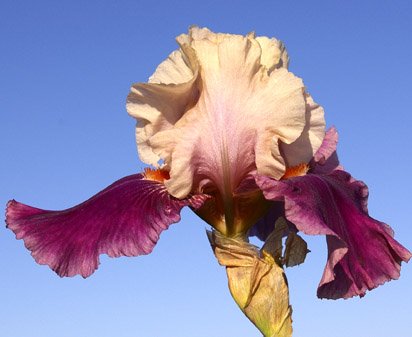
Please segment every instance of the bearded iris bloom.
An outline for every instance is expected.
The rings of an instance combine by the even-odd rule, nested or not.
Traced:
[[[252,235],[267,242],[276,229],[274,224],[280,219],[286,219],[277,238],[302,233],[310,235],[325,235],[328,246],[328,258],[318,289],[318,297],[335,299],[359,296],[385,282],[399,277],[401,262],[410,260],[411,253],[393,238],[393,232],[389,226],[370,217],[367,210],[367,186],[349,175],[340,164],[336,153],[337,133],[334,127],[326,131],[323,110],[308,93],[301,79],[288,71],[288,54],[280,41],[250,34],[246,35],[216,34],[204,28],[192,27],[188,33],[177,37],[179,48],[160,64],[148,82],[133,85],[127,99],[127,112],[136,119],[136,135],[139,158],[150,166],[144,172],[120,179],[82,204],[63,211],[48,211],[28,206],[13,200],[7,204],[6,224],[24,243],[38,263],[47,265],[61,276],[90,276],[98,267],[100,253],[111,257],[143,255],[152,251],[162,231],[180,220],[180,210],[187,205],[214,229],[211,239],[212,246],[224,249],[226,239],[232,252],[237,244],[248,249],[247,238]],[[300,242],[285,247],[296,254],[304,246],[302,257],[290,265],[302,262],[307,248]],[[288,263],[281,255],[271,254],[280,267]]]

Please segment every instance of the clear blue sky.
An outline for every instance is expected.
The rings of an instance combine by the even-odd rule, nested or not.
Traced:
[[[176,48],[174,37],[186,31],[192,23],[217,31],[244,34],[254,29],[259,35],[274,36],[284,41],[291,57],[290,70],[302,78],[315,100],[324,106],[328,125],[335,125],[340,133],[339,156],[346,169],[370,185],[370,215],[391,224],[397,237],[407,248],[412,249],[411,202],[412,132],[411,126],[412,6],[410,1],[202,1],[32,1],[2,0],[0,4],[0,148],[1,152],[0,205],[12,198],[41,208],[62,209],[82,201],[120,177],[140,171],[145,166],[138,160],[134,137],[134,122],[125,112],[125,99],[132,82],[145,81],[160,61]],[[193,337],[260,336],[258,332],[241,313],[231,298],[227,288],[225,272],[216,262],[205,235],[206,224],[185,209],[182,221],[163,233],[153,253],[146,257],[112,259],[102,256],[100,269],[86,281],[79,277],[61,279],[46,267],[35,264],[29,253],[3,225],[0,230],[0,337]],[[308,238],[311,251],[305,264],[287,271],[293,308],[295,337],[407,337],[411,335],[412,265],[403,265],[401,280],[391,282],[369,293],[362,299],[331,301],[316,299],[316,289],[326,261],[324,238]]]

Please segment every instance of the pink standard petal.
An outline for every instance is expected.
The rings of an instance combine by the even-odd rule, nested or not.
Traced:
[[[347,173],[343,171],[337,170],[327,175],[310,174],[282,181],[278,181],[265,177],[259,177],[257,181],[267,199],[285,202],[285,214],[288,220],[295,224],[298,230],[310,235],[326,235],[328,246],[328,260],[317,293],[319,298],[347,298],[358,295],[363,296],[367,290],[371,290],[387,281],[398,278],[400,274],[400,266],[402,261],[407,262],[411,257],[411,253],[393,238],[393,232],[389,226],[370,217],[366,210],[367,188],[363,183],[355,180]]]
[[[316,173],[329,173],[337,169],[343,170],[343,167],[340,165],[336,151],[338,140],[338,135],[337,131],[335,127],[331,127],[326,131],[325,136],[320,147],[315,154],[310,163],[311,172]]]
[[[314,156],[313,161],[322,165],[336,152],[336,149],[338,141],[338,135],[337,131],[335,127],[331,127],[326,131],[325,136],[320,147],[317,151]]]
[[[120,179],[88,200],[70,209],[59,211],[49,211],[36,208],[12,200],[7,204],[6,219],[7,226],[15,233],[17,239],[22,239],[36,261],[40,264],[46,264],[60,276],[73,276],[78,274],[88,278],[99,266],[99,255],[105,253],[111,257],[128,256],[136,256],[150,253],[158,240],[160,233],[172,224],[180,220],[180,210],[185,206],[197,208],[203,204],[206,196],[198,195],[182,200],[176,199],[168,194],[163,184],[159,182],[145,179],[142,174],[136,174]]]

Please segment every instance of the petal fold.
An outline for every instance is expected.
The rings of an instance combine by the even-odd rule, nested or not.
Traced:
[[[393,232],[389,226],[370,217],[366,211],[367,188],[362,182],[354,180],[347,172],[336,170],[329,174],[309,174],[282,181],[278,181],[265,177],[258,177],[257,182],[267,199],[277,201],[285,201],[285,217],[294,224],[298,230],[310,235],[326,235],[328,247],[328,260],[318,290],[318,297],[334,299],[341,298],[347,298],[358,295],[363,296],[367,290],[371,290],[387,281],[398,278],[400,274],[400,266],[402,261],[408,261],[411,257],[411,253],[393,238]]]
[[[261,53],[260,63],[265,66],[269,73],[274,70],[281,67],[288,68],[289,58],[286,50],[284,44],[280,41],[274,38],[270,38],[262,36],[259,36],[255,38],[259,44],[261,48],[262,54]]]
[[[205,196],[198,195],[182,200],[176,199],[168,194],[163,184],[159,182],[145,179],[143,174],[136,174],[120,179],[88,200],[74,207],[60,211],[52,211],[44,210],[25,205],[14,200],[9,201],[6,212],[6,224],[16,235],[16,239],[22,239],[36,261],[40,264],[46,264],[60,276],[73,276],[77,274],[88,277],[99,267],[99,255],[104,253],[111,257],[130,256],[136,256],[150,253],[158,240],[160,233],[172,224],[180,220],[180,211],[185,205],[197,209],[204,203]]]
[[[142,161],[156,166],[160,159],[170,172],[170,179],[165,184],[170,194],[178,198],[185,198],[189,193],[214,186],[222,197],[230,203],[231,194],[237,189],[242,180],[254,171],[278,179],[282,178],[287,164],[295,165],[293,161],[308,162],[321,144],[324,134],[323,109],[315,103],[306,92],[302,80],[287,70],[288,56],[282,43],[275,39],[257,37],[252,33],[245,36],[228,34],[214,33],[205,28],[191,27],[188,34],[182,34],[177,39],[180,48],[169,56],[157,69],[147,84],[134,84],[129,95],[127,107],[129,114],[137,119],[137,143]]]
[[[343,171],[343,166],[340,165],[336,150],[337,145],[338,141],[338,135],[337,131],[335,127],[330,127],[326,132],[321,145],[310,162],[311,170],[314,173],[322,174],[322,173],[326,174],[338,169]]]
[[[306,120],[304,129],[298,138],[292,144],[281,143],[280,145],[281,151],[286,163],[287,167],[292,167],[300,164],[309,162],[315,154],[313,151],[320,148],[321,144],[323,144],[323,140],[325,135],[325,126],[324,111],[322,107],[314,102],[312,97],[307,93],[305,93],[305,102],[306,106],[305,117]]]

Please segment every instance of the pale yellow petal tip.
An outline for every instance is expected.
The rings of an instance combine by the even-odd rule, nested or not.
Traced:
[[[261,60],[261,64],[263,65],[270,71],[277,68],[288,68],[289,58],[285,47],[283,43],[275,38],[270,38],[263,36],[257,36],[256,39],[260,46],[262,50]]]
[[[279,40],[275,38],[269,38],[265,36],[257,36],[254,31],[248,33],[244,36],[238,34],[216,33],[205,27],[201,27],[194,25],[189,28],[188,34],[181,34],[176,39],[179,45],[190,45],[192,41],[201,40],[207,40],[215,44],[219,44],[226,39],[231,38],[245,38],[253,42],[257,42],[261,49],[261,54],[260,63],[270,71],[274,69],[283,67],[287,69],[289,62],[289,58],[284,44]]]

